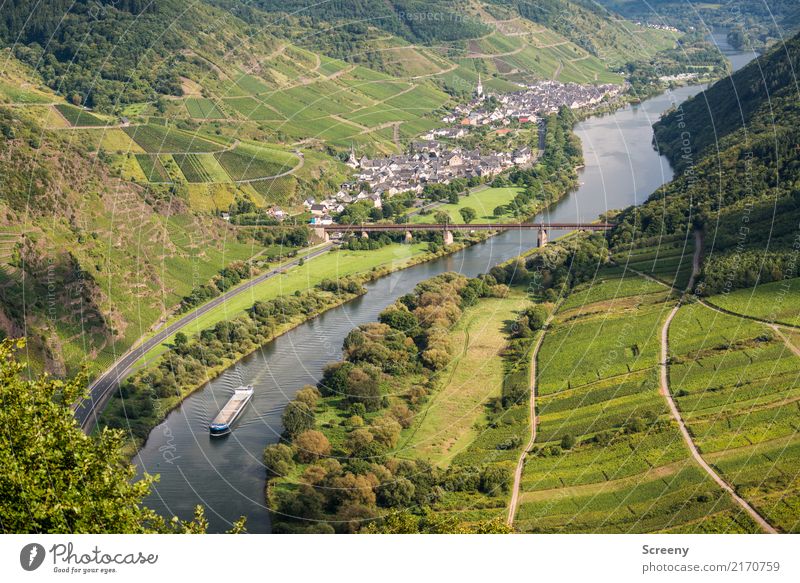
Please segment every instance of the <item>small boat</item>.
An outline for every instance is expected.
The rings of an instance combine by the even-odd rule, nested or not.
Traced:
[[[252,385],[245,386],[247,387],[242,386],[236,389],[233,395],[214,419],[209,426],[210,434],[213,437],[220,437],[228,434],[232,431],[232,426],[252,397],[254,390]]]

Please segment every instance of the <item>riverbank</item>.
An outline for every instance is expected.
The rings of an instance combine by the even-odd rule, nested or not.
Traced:
[[[226,370],[244,358],[300,325],[352,300],[366,293],[362,286],[392,273],[454,253],[470,245],[484,241],[490,235],[481,233],[434,251],[426,251],[397,262],[372,267],[367,271],[345,275],[346,282],[362,287],[357,293],[334,293],[325,297],[322,303],[315,309],[295,315],[273,329],[271,334],[260,338],[258,342],[249,344],[245,349],[238,349],[211,366],[206,366],[196,382],[178,387],[178,393],[153,399],[152,407],[146,406],[143,411],[137,411],[135,407],[125,403],[131,396],[110,401],[100,416],[100,426],[118,427],[127,430],[129,439],[124,450],[132,458],[147,441],[147,435],[190,395],[218,377]],[[168,351],[177,349],[174,343],[169,348],[165,347],[162,353],[146,363],[150,365],[169,356]],[[123,383],[121,391],[124,395],[137,376]],[[153,384],[152,379],[143,377],[140,369],[141,384]],[[214,328],[205,326],[193,339]],[[292,297],[299,297],[297,290]],[[146,367],[145,373],[151,369]]]
[[[427,520],[437,523],[439,532],[467,532],[479,522],[484,530],[505,514],[511,464],[523,442],[514,435],[528,429],[524,413],[527,402],[527,368],[521,390],[506,383],[506,373],[516,372],[517,361],[527,362],[527,341],[516,344],[508,335],[527,336],[528,316],[516,327],[510,326],[531,303],[524,289],[498,285],[490,275],[470,279],[452,272],[432,277],[382,313],[378,322],[364,324],[350,332],[343,360],[327,369],[318,385],[321,395],[305,388],[287,407],[286,429],[289,439],[267,447],[263,460],[274,478],[266,490],[267,506],[274,511],[276,532],[352,532],[384,528],[380,521],[367,527],[367,521],[393,515],[417,504],[431,507]],[[309,412],[300,419],[287,413],[296,409]]]

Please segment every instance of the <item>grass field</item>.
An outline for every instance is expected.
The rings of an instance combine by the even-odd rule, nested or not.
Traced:
[[[93,150],[102,150],[112,153],[141,153],[145,151],[124,132],[120,129],[116,128],[102,128],[100,129],[89,129],[73,130],[77,137],[78,136]]]
[[[790,350],[782,338],[767,326],[751,320],[719,313],[699,304],[681,307],[670,329],[671,362],[671,390],[697,446],[707,458],[737,490],[747,500],[776,527],[787,532],[800,532],[800,471],[800,440],[797,436],[800,399],[800,358]],[[759,286],[752,291],[766,306],[775,306],[780,287]],[[740,307],[745,294],[738,294],[730,304]]]
[[[409,245],[393,244],[374,251],[360,251],[338,250],[306,262],[303,266],[291,267],[279,276],[270,279],[233,298],[194,321],[183,330],[187,334],[197,334],[221,321],[235,318],[258,301],[267,300],[283,295],[290,295],[297,291],[304,291],[316,285],[324,279],[333,279],[345,277],[349,275],[366,273],[386,265],[398,268],[415,257],[427,251],[427,243]],[[164,351],[164,345],[173,341],[172,336],[146,354],[140,362],[152,359]]]
[[[478,215],[474,222],[485,223],[513,221],[510,215],[493,216],[493,212],[496,207],[508,205],[522,189],[515,187],[507,188],[489,188],[461,197],[458,204],[445,204],[432,209],[432,213],[424,215],[418,214],[409,218],[411,223],[427,223],[434,222],[434,214],[438,212],[447,212],[453,224],[463,224],[464,222],[459,212],[460,208],[473,208]]]
[[[484,299],[476,306],[467,310],[451,333],[451,347],[454,360],[441,374],[441,384],[432,396],[424,409],[420,411],[398,451],[399,455],[427,459],[436,465],[445,466],[481,434],[477,428],[485,418],[485,406],[488,399],[500,396],[504,375],[504,369],[500,353],[507,343],[508,327],[516,319],[516,312],[529,303],[521,290],[513,290],[509,297]]]

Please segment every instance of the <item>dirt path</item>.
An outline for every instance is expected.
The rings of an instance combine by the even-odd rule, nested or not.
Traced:
[[[660,392],[667,402],[672,416],[677,423],[682,437],[694,460],[722,489],[729,493],[735,502],[752,517],[755,522],[766,532],[773,534],[777,532],[751,505],[737,494],[731,485],[727,482],[705,461],[694,443],[671,393],[669,385],[669,350],[668,341],[670,324],[680,308],[686,293],[690,292],[693,288],[695,280],[700,272],[700,258],[702,250],[702,237],[700,231],[695,231],[696,242],[693,260],[693,271],[683,295],[667,317],[661,331],[660,376]]]
[[[507,525],[512,526],[517,510],[519,499],[521,481],[526,458],[529,450],[533,447],[536,437],[536,406],[535,402],[536,388],[537,362],[538,353],[542,344],[548,328],[554,316],[558,309],[557,305],[548,317],[536,342],[532,351],[530,367],[530,389],[529,412],[531,431],[529,439],[527,443],[520,454],[514,475],[514,481],[507,519]]]
[[[791,351],[797,356],[800,357],[800,349],[792,343],[789,337],[784,334],[780,327],[774,324],[769,324],[769,327],[775,331],[782,340],[787,348]]]
[[[515,55],[519,53],[529,47],[526,44],[511,51],[500,53],[468,53],[464,58],[471,59],[479,59],[498,58]]]
[[[559,63],[555,71],[554,71],[552,79],[557,80],[562,71],[563,67],[563,61],[559,59]]]

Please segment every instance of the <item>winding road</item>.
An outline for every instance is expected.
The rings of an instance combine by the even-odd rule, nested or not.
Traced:
[[[107,370],[93,382],[89,389],[89,396],[75,407],[75,416],[84,431],[88,434],[92,431],[103,408],[119,385],[131,372],[137,362],[152,349],[165,340],[213,309],[223,304],[234,297],[246,292],[255,286],[282,273],[287,268],[299,265],[301,260],[306,261],[327,253],[333,244],[327,242],[305,256],[280,265],[239,286],[228,291],[192,311],[160,330],[151,337],[127,351]]]

